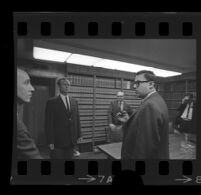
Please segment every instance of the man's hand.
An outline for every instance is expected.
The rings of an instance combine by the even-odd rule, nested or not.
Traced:
[[[119,117],[117,117],[119,121],[123,122],[124,123],[128,121],[129,117],[128,113],[127,112],[123,113],[123,116]]]
[[[54,144],[49,144],[49,146],[50,150],[54,150]]]
[[[115,125],[111,123],[112,124],[109,124],[110,129],[113,130],[117,127]]]
[[[81,138],[79,138],[78,137],[77,144],[79,144],[83,141],[83,137],[79,137]]]
[[[187,100],[188,102],[189,98],[187,96],[182,99],[182,104],[184,104]]]

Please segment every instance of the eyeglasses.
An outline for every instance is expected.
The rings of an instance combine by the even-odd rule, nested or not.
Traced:
[[[149,81],[151,80],[147,81],[137,81],[133,82],[133,88],[134,86],[138,87],[140,84],[141,83],[151,82]]]

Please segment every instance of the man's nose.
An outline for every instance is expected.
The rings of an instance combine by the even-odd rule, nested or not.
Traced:
[[[135,85],[134,83],[133,87],[136,91],[137,86],[136,88],[136,83]]]
[[[35,91],[35,88],[31,85],[30,84],[30,89],[31,91]]]

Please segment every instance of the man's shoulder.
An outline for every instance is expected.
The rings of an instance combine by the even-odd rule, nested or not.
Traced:
[[[47,100],[47,104],[53,104],[59,100],[59,96],[54,96],[56,97],[51,97]]]
[[[50,101],[55,101],[59,99],[59,96],[53,96],[55,97],[51,97],[47,100]]]

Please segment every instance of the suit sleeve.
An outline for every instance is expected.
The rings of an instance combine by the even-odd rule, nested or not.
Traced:
[[[131,116],[133,112],[133,111],[130,105],[126,105],[129,106],[127,108],[127,112],[129,116]]]
[[[53,114],[54,113],[53,106],[51,101],[47,101],[45,111],[45,129],[47,141],[48,144],[54,144],[54,127],[53,120],[54,122],[53,117],[54,117]]]
[[[20,158],[31,159],[42,159],[42,158],[38,149],[36,146],[34,141],[31,137],[25,126],[20,122],[16,122],[18,123],[17,132],[17,150],[19,154]]]
[[[153,155],[158,146],[158,144],[160,140],[159,130],[162,123],[162,118],[159,112],[151,105],[147,105],[142,111],[139,116],[138,121],[138,129],[136,137],[137,141],[134,149],[134,157],[142,159],[148,158]]]
[[[183,113],[184,108],[185,110],[186,104],[184,103],[182,104],[178,107],[177,111],[181,113],[182,111]]]

